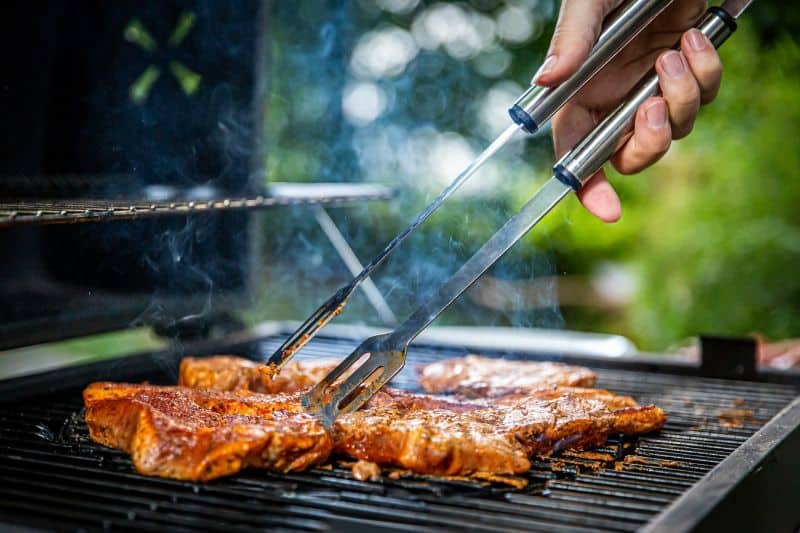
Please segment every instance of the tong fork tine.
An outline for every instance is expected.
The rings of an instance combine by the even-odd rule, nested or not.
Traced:
[[[394,377],[404,367],[406,350],[384,350],[383,343],[390,336],[386,334],[372,337],[367,339],[302,398],[302,405],[323,422],[326,427],[330,428],[339,414],[354,412],[359,408],[378,390]],[[340,383],[337,381],[359,360],[366,355],[367,359]]]
[[[335,317],[340,314],[347,302],[352,291],[349,285],[339,290],[311,314],[301,325],[270,357],[266,362],[266,365],[281,368],[304,346],[326,325]]]

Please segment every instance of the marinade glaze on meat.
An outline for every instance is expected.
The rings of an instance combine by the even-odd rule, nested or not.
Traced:
[[[330,433],[301,409],[296,392],[319,367],[292,363],[285,368],[297,381],[269,382],[249,378],[253,363],[237,358],[185,359],[181,366],[181,384],[231,390],[225,391],[103,383],[90,385],[84,393],[91,436],[98,442],[130,452],[137,470],[144,474],[202,480],[229,474],[249,466],[281,471],[301,470],[323,462],[332,450],[359,460],[401,467],[420,474],[465,476],[480,474],[518,474],[530,469],[529,456],[601,445],[611,433],[640,434],[660,428],[666,418],[662,410],[654,406],[639,406],[632,398],[597,389],[549,386],[492,398],[453,399],[388,389],[380,390],[361,411],[339,417]],[[252,384],[256,387],[270,386],[275,394],[263,394],[246,391]],[[581,369],[567,367],[572,374]],[[528,383],[533,379],[528,367]],[[544,374],[552,378],[551,368]]]
[[[471,355],[463,357],[453,358],[426,365],[418,369],[420,386],[428,393],[455,393],[466,397],[481,398],[502,396],[512,393],[523,393],[549,386],[569,386],[592,387],[596,381],[595,373],[584,367],[570,366],[558,363],[525,361],[515,361]]]
[[[85,416],[91,438],[101,444],[128,452],[138,472],[148,475],[189,480],[207,480],[231,474],[249,466],[285,472],[303,470],[327,460],[333,445],[330,434],[317,419],[303,410],[299,394],[279,394],[233,393],[168,386],[164,387],[134,384],[100,382],[89,385],[83,393],[86,410]]]
[[[193,388],[217,390],[249,390],[255,392],[272,393],[305,391],[320,381],[339,361],[335,359],[322,359],[311,362],[296,361],[287,364],[276,377],[264,371],[264,365],[240,357],[220,355],[206,358],[183,357],[179,372],[179,385]]]

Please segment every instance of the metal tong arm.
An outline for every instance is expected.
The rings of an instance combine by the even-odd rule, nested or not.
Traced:
[[[487,241],[481,247],[426,303],[421,306],[385,340],[384,345],[398,349],[407,345],[446,309],[521,238],[569,192],[560,186],[559,182],[550,181]]]
[[[560,180],[577,191],[597,172],[631,135],[633,120],[638,109],[648,98],[660,94],[659,80],[655,70],[651,70],[632,91],[629,97],[558,161],[554,168],[555,176]],[[709,39],[716,48],[720,47],[736,29],[735,19],[721,7],[712,7],[696,27]]]
[[[556,87],[543,87],[532,85],[514,104],[509,110],[510,117],[528,132],[533,133],[539,129],[598,72],[626,45],[642,31],[658,15],[674,0],[633,0],[607,22],[607,26],[601,33],[586,60],[571,77]]]

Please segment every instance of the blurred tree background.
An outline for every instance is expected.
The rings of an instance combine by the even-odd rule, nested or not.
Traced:
[[[722,90],[716,102],[702,110],[693,135],[677,143],[658,165],[635,177],[610,176],[623,198],[623,220],[607,226],[585,213],[575,199],[569,198],[515,248],[441,320],[447,323],[554,327],[624,334],[647,350],[665,350],[698,333],[745,334],[757,331],[774,338],[800,336],[800,277],[794,269],[800,258],[800,182],[795,175],[800,161],[800,50],[796,39],[800,9],[795,3],[756,2],[735,36],[722,50],[725,71]],[[510,122],[505,110],[524,89],[546,52],[558,4],[549,0],[476,0],[460,3],[437,3],[414,0],[366,0],[336,5],[321,0],[297,3],[274,2],[270,24],[271,84],[266,113],[269,181],[331,181],[384,183],[399,189],[395,201],[331,210],[331,214],[363,262],[371,258]],[[510,144],[412,238],[377,274],[375,282],[401,318],[454,271],[547,178],[554,159],[548,132]],[[251,319],[301,319],[350,277],[308,212],[287,211],[265,222],[262,294]],[[359,294],[339,321],[378,323],[366,300]]]

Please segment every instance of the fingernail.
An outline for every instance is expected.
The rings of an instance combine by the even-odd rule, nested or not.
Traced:
[[[678,78],[683,76],[685,72],[684,64],[679,52],[672,51],[665,54],[662,58],[662,64],[667,75],[673,78]]]
[[[645,110],[646,118],[649,126],[655,129],[659,129],[665,126],[667,122],[667,113],[665,104],[662,100],[653,104]]]
[[[706,40],[704,36],[698,29],[693,29],[688,32],[688,40],[691,48],[696,51],[702,51],[706,46]]]
[[[557,55],[549,55],[545,60],[536,73],[533,78],[533,83],[538,83],[539,78],[544,75],[552,71],[554,67],[557,62]]]

